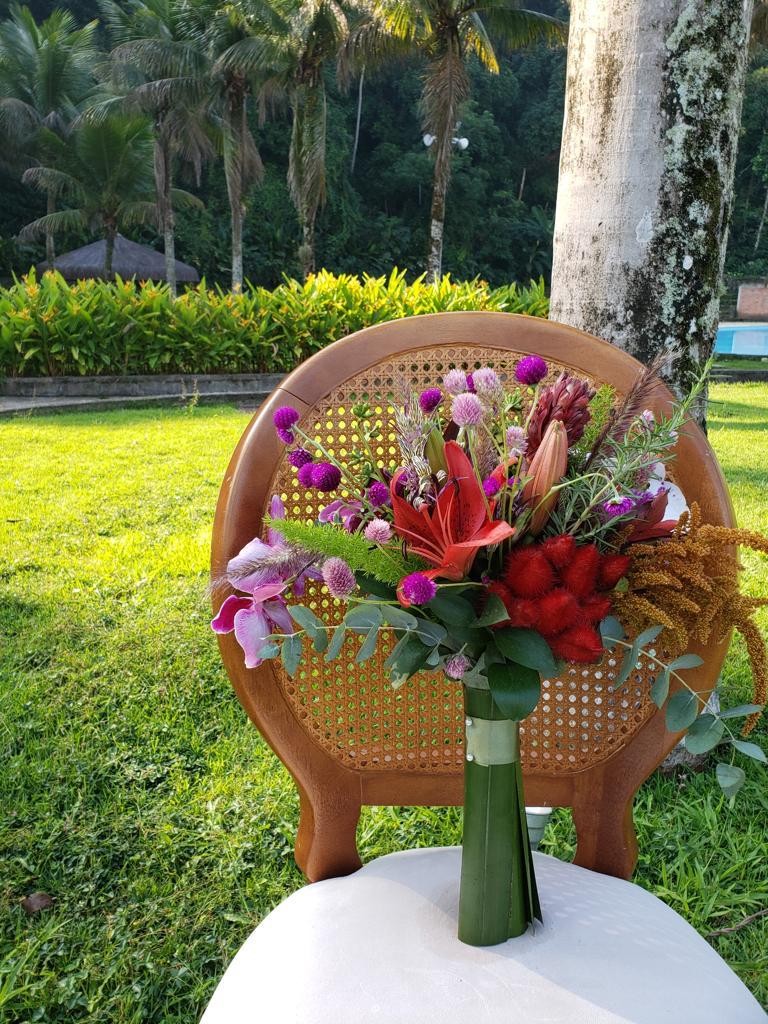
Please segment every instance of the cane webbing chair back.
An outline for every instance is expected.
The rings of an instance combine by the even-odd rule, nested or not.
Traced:
[[[296,860],[311,880],[350,872],[360,865],[354,835],[361,805],[461,804],[463,784],[463,716],[461,687],[436,673],[422,673],[394,692],[383,670],[387,642],[367,663],[355,663],[355,640],[330,664],[306,645],[299,672],[291,680],[275,660],[248,671],[232,634],[219,637],[223,660],[242,705],[296,780],[302,801]],[[552,379],[564,368],[625,395],[643,367],[612,345],[563,325],[531,317],[476,312],[437,314],[380,324],[343,339],[313,356],[282,383],[249,424],[229,464],[216,512],[212,556],[212,577],[220,578],[228,560],[262,529],[262,520],[274,492],[282,496],[289,517],[312,520],[330,497],[300,487],[273,429],[272,413],[286,403],[301,411],[300,428],[342,460],[358,443],[351,411],[354,402],[366,399],[385,428],[374,453],[385,466],[399,457],[387,410],[404,387],[418,390],[437,383],[448,368],[490,365],[508,379],[519,356],[535,352],[547,359]],[[609,654],[599,666],[570,665],[559,678],[544,680],[540,703],[521,729],[527,801],[536,805],[572,807],[577,834],[577,864],[628,878],[638,856],[631,812],[633,793],[680,738],[665,731],[664,717],[650,701],[647,671],[639,667],[621,688],[613,690],[617,664]],[[690,502],[697,500],[708,523],[733,525],[732,509],[722,476],[706,437],[693,422],[680,435],[673,475]],[[690,684],[708,695],[717,679],[728,644],[728,637],[697,650],[705,664],[687,674]],[[330,622],[344,613],[319,583],[309,584],[305,601]],[[672,396],[661,385],[652,404],[658,413],[668,409]],[[214,602],[217,607],[227,594],[218,590]]]

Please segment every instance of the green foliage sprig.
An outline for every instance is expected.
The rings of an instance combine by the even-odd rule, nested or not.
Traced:
[[[382,549],[372,544],[360,534],[352,534],[337,526],[321,525],[280,519],[273,524],[289,542],[309,551],[320,553],[328,557],[340,557],[356,572],[363,572],[388,585],[396,586],[403,577],[424,567],[424,563],[418,559],[404,557],[397,548]]]

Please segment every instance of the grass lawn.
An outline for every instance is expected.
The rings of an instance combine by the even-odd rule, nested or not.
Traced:
[[[47,416],[0,423],[0,1021],[123,1024],[194,1024],[231,956],[261,917],[302,881],[291,857],[298,803],[287,774],[249,725],[228,684],[207,626],[206,571],[212,511],[227,459],[249,417],[228,407]],[[721,797],[712,773],[652,779],[638,795],[636,818],[642,852],[636,878],[705,933],[731,925],[768,905],[768,775],[749,761],[746,785],[733,807]],[[712,387],[711,438],[727,472],[741,525],[767,530],[768,385],[741,384]],[[366,812],[359,831],[364,859],[404,846],[459,843],[461,822],[457,810],[382,808]],[[768,916],[712,942],[762,1001],[768,1003]],[[725,673],[726,700],[739,703],[750,699],[744,649],[736,643]],[[568,814],[560,811],[544,849],[566,858],[572,853],[574,839]],[[768,563],[746,554],[747,585],[752,593],[768,593]],[[18,901],[35,889],[55,896],[55,908],[28,919]]]

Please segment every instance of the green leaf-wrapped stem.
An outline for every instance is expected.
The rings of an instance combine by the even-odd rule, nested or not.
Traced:
[[[507,764],[482,765],[476,761],[465,761],[464,827],[459,915],[459,939],[468,944],[481,946],[498,944],[523,933],[533,918],[541,916],[525,816],[521,765],[519,759]],[[505,717],[495,703],[489,690],[464,687],[465,712],[468,718],[499,720]]]

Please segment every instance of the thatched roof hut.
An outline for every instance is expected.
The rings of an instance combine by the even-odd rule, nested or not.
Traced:
[[[166,281],[164,254],[132,241],[118,234],[114,245],[112,278],[117,275],[124,279],[137,278],[143,280]],[[85,278],[105,278],[104,270],[106,241],[103,239],[56,257],[54,267],[67,281]],[[196,269],[185,263],[175,260],[177,282],[194,284],[200,280]],[[36,270],[41,273],[50,268],[48,262],[38,263]]]

